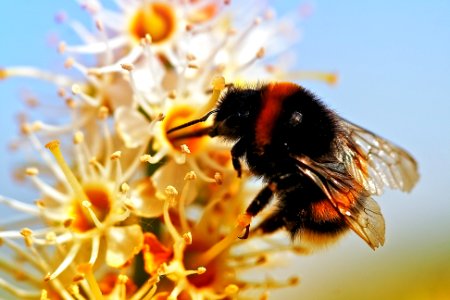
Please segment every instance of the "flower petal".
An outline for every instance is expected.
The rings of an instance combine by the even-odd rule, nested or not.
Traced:
[[[114,114],[117,132],[127,148],[135,148],[139,146],[148,141],[148,139],[151,133],[149,129],[149,123],[141,113],[129,107],[122,106],[117,108]]]
[[[140,252],[143,246],[144,236],[141,229],[140,225],[129,225],[131,226],[118,227],[114,227],[109,230],[106,235],[107,243],[106,263],[110,266],[117,268],[122,266],[135,256],[136,254]]]
[[[134,189],[135,192],[132,196],[130,200],[136,214],[142,217],[149,218],[153,218],[161,216],[163,212],[164,200],[157,196],[156,188],[151,178],[150,177],[144,179],[140,181]]]

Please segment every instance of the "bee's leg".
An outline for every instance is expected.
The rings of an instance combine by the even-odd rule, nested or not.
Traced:
[[[276,231],[290,224],[289,220],[298,220],[298,217],[295,212],[296,211],[286,207],[283,203],[279,201],[277,205],[277,209],[273,212],[260,223],[253,231],[260,231],[263,233],[271,233]],[[273,179],[276,182],[272,184],[276,189],[281,190],[286,193],[299,188],[298,186],[299,178],[294,174],[286,174]]]
[[[269,202],[272,197],[274,192],[276,189],[276,184],[274,183],[269,183],[261,190],[253,200],[248,207],[246,211],[246,214],[252,217],[258,214]],[[242,236],[238,237],[241,239],[245,239],[249,236],[250,225],[247,225],[245,232]]]
[[[237,172],[238,177],[241,177],[242,173],[242,169],[240,160],[238,159],[243,156],[244,156],[246,147],[246,142],[241,139],[233,146],[231,150],[232,162],[234,168]]]
[[[280,229],[286,225],[285,217],[284,217],[282,211],[277,211],[279,212],[275,212],[269,216],[263,221],[259,224],[255,230],[255,231],[259,231],[263,233],[271,233],[276,231]]]

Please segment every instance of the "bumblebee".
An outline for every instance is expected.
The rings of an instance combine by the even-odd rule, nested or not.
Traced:
[[[417,163],[408,152],[371,132],[342,118],[329,108],[312,93],[301,86],[288,82],[273,82],[256,86],[229,86],[222,95],[215,109],[201,118],[170,129],[168,134],[208,119],[210,115],[214,115],[213,125],[191,133],[180,134],[174,139],[180,139],[208,134],[234,143],[231,149],[232,163],[239,177],[242,172],[242,161],[246,162],[251,173],[263,179],[264,186],[247,208],[246,213],[251,216],[256,216],[275,198],[274,208],[255,229],[268,234],[284,228],[293,238],[312,245],[323,245],[335,240],[350,228],[374,250],[385,243],[385,223],[379,205],[372,199],[372,195],[380,195],[385,187],[409,192],[419,179]],[[242,238],[246,238],[250,232],[248,226]]]

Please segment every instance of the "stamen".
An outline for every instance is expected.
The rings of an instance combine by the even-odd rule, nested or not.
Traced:
[[[136,170],[140,167],[141,161],[137,159],[134,159],[127,169],[125,171],[121,179],[119,180],[122,182],[127,181],[131,176],[135,174]],[[135,155],[137,156],[135,157],[140,157],[147,151],[148,147],[148,139],[146,143],[145,141],[138,150],[138,151]],[[166,153],[165,152],[161,150],[153,156],[153,159],[158,161],[162,159]],[[153,128],[153,126],[151,126],[151,131]],[[150,136],[147,138],[149,139],[152,137]]]
[[[86,158],[83,154],[82,146],[80,144],[84,143],[84,134],[80,131],[78,131],[74,133],[73,142],[75,145],[75,156],[77,163],[78,168],[80,173],[80,177],[83,179],[83,178],[87,178],[87,172],[86,165],[88,164],[88,160]]]
[[[103,226],[102,222],[98,219],[95,213],[92,208],[92,203],[87,200],[86,200],[82,202],[82,206],[87,210],[91,218],[94,223],[94,225],[98,228],[102,228]]]
[[[40,252],[35,249],[34,245],[28,248],[29,251],[24,251],[24,249],[11,241],[5,238],[4,243],[19,255],[25,259],[32,265],[42,272],[48,272],[49,267],[46,260],[42,257]],[[70,295],[65,289],[57,278],[51,282],[54,289],[57,290],[63,299],[71,299]]]
[[[98,255],[100,247],[100,236],[98,235],[94,235],[92,238],[91,253],[90,260],[89,258],[89,263],[90,265],[94,265],[98,257]]]
[[[98,161],[96,157],[92,157],[89,162],[89,165],[96,168],[94,169],[97,170],[98,174],[100,178],[106,178],[108,177],[107,170],[105,170],[104,166]]]
[[[322,81],[330,85],[334,85],[337,84],[339,77],[337,73],[324,72],[316,71],[293,71],[291,72],[284,72],[280,74],[283,78],[288,78],[298,80],[317,80]]]
[[[245,40],[256,27],[259,26],[262,21],[262,19],[258,17],[259,18],[255,18],[253,22],[243,31],[241,35],[234,43],[232,47],[233,51],[237,53],[239,53],[239,48],[240,48],[245,44],[244,42]]]
[[[77,84],[73,84],[71,89],[73,94],[78,96],[89,105],[95,107],[96,107],[101,104],[100,99],[96,99],[88,95],[82,91],[81,87]]]
[[[198,267],[197,270],[186,270],[183,274],[184,276],[195,275],[193,274],[198,275],[204,274],[207,270],[205,267]]]
[[[99,287],[96,279],[92,271],[92,265],[88,264],[83,264],[78,267],[80,273],[84,274],[85,278],[87,281],[91,291],[92,291],[95,300],[103,300],[104,298]]]
[[[28,262],[37,269],[46,272],[48,266],[42,260],[41,256],[40,256],[38,252],[36,257],[33,256],[33,247],[31,247],[27,249],[25,249],[14,242],[8,239],[4,239],[3,244],[7,246],[18,255]],[[31,252],[26,250],[31,249]]]
[[[122,168],[120,159],[121,155],[121,151],[115,151],[110,157],[111,160],[115,161],[115,180],[114,184],[115,186],[115,190],[118,190],[122,181],[121,181],[123,177],[122,176]]]
[[[167,147],[162,147],[157,153],[152,156],[148,155],[142,155],[141,157],[142,161],[143,161],[147,162],[151,164],[155,164],[162,160],[164,156],[166,156],[169,152],[169,148]]]
[[[75,195],[75,197],[80,204],[85,200],[88,200],[88,198],[79,182],[66,162],[62,154],[59,141],[55,140],[56,141],[49,142],[46,146],[52,153],[65,176]]]
[[[226,162],[232,161],[231,160],[231,156],[229,156],[229,151],[228,149],[223,159],[221,159],[218,161],[215,159],[211,158],[211,156],[206,153],[202,153],[200,154],[202,162],[211,169],[217,170],[218,171],[222,173],[228,173],[226,174],[234,173],[234,170],[232,170],[228,167],[226,166]],[[222,154],[219,153],[219,154],[222,158]],[[220,149],[216,150],[220,152]]]
[[[80,289],[77,285],[73,284],[69,288],[68,287],[69,291],[76,300],[86,300],[86,298],[80,293]],[[83,280],[85,278],[75,278],[74,281],[75,282]]]
[[[119,299],[126,299],[126,282],[129,280],[127,276],[123,274],[119,274],[118,278],[118,282],[119,288],[118,295]]]
[[[32,124],[32,126],[36,132],[37,130],[41,131],[50,132],[54,134],[61,134],[69,131],[72,130],[73,126],[72,124],[62,125],[53,125],[41,122],[42,121],[37,121]]]
[[[209,183],[217,183],[216,179],[210,177],[200,169],[194,159],[188,159],[187,162],[189,166],[198,176],[201,180],[206,182]]]
[[[142,107],[141,108],[147,115],[152,116],[152,112],[153,112],[152,108],[148,105],[148,102],[143,93],[139,91],[138,87],[137,89],[136,81],[134,77],[134,71],[133,73],[134,68],[130,65],[122,64],[122,68],[127,71],[128,71],[129,77],[129,82],[134,94],[133,100],[136,100],[137,104]]]
[[[65,180],[65,176],[62,171],[60,167],[52,160],[50,155],[45,150],[43,146],[39,140],[33,132],[29,131],[27,135],[31,142],[33,146],[38,152],[41,156],[44,161],[45,161],[46,165],[50,167],[50,168],[54,174],[57,180],[61,181],[66,188],[70,188],[70,184]]]
[[[17,297],[17,299],[38,299],[40,296],[40,291],[31,291],[22,289],[16,286],[11,283],[6,281],[2,278],[0,278],[0,287],[13,295]]]
[[[13,199],[7,198],[5,197],[0,195],[0,204],[3,204],[14,209],[21,211],[34,216],[39,216],[40,212],[40,211],[37,206],[27,204]]]
[[[300,281],[299,277],[293,276],[295,277],[291,277],[284,281],[278,281],[271,278],[267,278],[265,281],[261,282],[253,282],[247,281],[246,283],[247,285],[252,287],[253,288],[263,288],[267,289],[280,288],[286,287],[293,286],[297,285]]]
[[[88,44],[79,45],[75,46],[70,46],[62,42],[59,47],[59,51],[62,53],[67,53],[90,54],[101,54],[107,51],[107,47],[103,41],[99,42],[92,42]],[[116,49],[121,47],[129,43],[129,38],[126,36],[120,35],[109,39],[109,47],[112,49]]]
[[[27,270],[20,268],[17,267],[17,261],[15,260],[8,259],[4,257],[0,260],[0,267],[2,271],[3,274],[9,274],[11,278],[18,279],[20,278],[21,281],[26,281],[32,285],[32,287],[40,288],[42,285],[42,280],[41,276],[33,274]],[[1,283],[0,286],[1,288]]]
[[[195,172],[192,171],[187,173],[184,179],[186,182],[183,187],[182,191],[178,205],[179,215],[181,227],[182,232],[187,232],[190,230],[186,216],[185,209],[187,197],[188,197],[192,183],[196,178]]]
[[[33,245],[33,241],[32,232],[31,230],[27,228],[23,228],[20,232],[20,233],[24,238],[25,243],[27,247],[31,247]]]
[[[192,239],[192,234],[191,232],[187,232],[183,234],[183,238],[185,245],[191,245],[193,240]]]
[[[31,168],[27,168],[27,175],[28,175],[35,186],[42,194],[49,197],[59,203],[62,203],[67,200],[67,196],[61,192],[57,190],[40,179],[37,175],[37,173],[33,174],[30,174]]]
[[[0,69],[0,80],[9,77],[15,76],[28,77],[48,81],[60,87],[63,86],[69,86],[73,84],[73,80],[71,78],[61,75],[41,70],[31,67],[17,67],[13,67],[5,69]]]
[[[109,44],[110,39],[109,39],[105,30],[104,31],[104,26],[101,20],[100,19],[96,19],[95,22],[95,24],[100,33],[102,39],[105,44],[106,51],[105,56],[105,64],[109,65],[110,64],[112,63],[113,59],[113,54],[112,49]]]
[[[233,284],[230,284],[226,286],[225,291],[225,295],[230,296],[236,295],[239,291],[239,287],[237,285]]]
[[[90,68],[87,72],[90,74],[98,76],[106,74],[116,73],[120,72],[124,70],[123,65],[133,65],[141,56],[144,50],[140,47],[133,47],[129,53],[122,57],[116,62],[111,64],[112,65],[107,65],[99,67]]]
[[[157,287],[157,283],[159,283],[160,279],[161,278],[157,275],[153,277],[152,277],[145,282],[139,289],[130,299],[131,300],[138,300],[149,299],[147,300],[154,299],[152,298],[156,291]]]
[[[167,197],[164,203],[163,210],[163,215],[164,221],[167,227],[168,232],[169,232],[175,242],[181,239],[183,239],[182,238],[174,226],[170,218],[169,211],[170,206],[174,203],[178,194],[178,191],[172,186],[167,186],[165,190],[166,197]]]
[[[245,63],[237,68],[236,72],[241,72],[250,67],[258,60],[263,58],[265,54],[265,48],[261,47],[258,51],[255,56],[246,63]]]
[[[208,265],[212,260],[225,251],[230,248],[232,244],[236,241],[236,239],[247,226],[249,226],[252,217],[247,214],[243,214],[238,217],[237,223],[234,229],[226,236],[220,241],[213,246],[205,252],[200,254],[196,262],[200,265]]]
[[[217,172],[214,174],[214,178],[217,184],[220,185],[223,183],[223,177],[221,173]]]
[[[65,257],[63,261],[56,269],[53,273],[47,275],[44,279],[44,281],[49,281],[54,279],[64,271],[73,261],[79,250],[81,246],[81,242],[77,242],[72,245],[72,246],[69,251],[65,256]]]
[[[153,51],[151,46],[152,42],[152,38],[151,38],[150,34],[146,34],[144,38],[142,40],[141,45],[142,45],[145,57],[145,62],[147,66],[147,68],[150,72],[151,78],[155,80],[157,78],[156,74],[155,65],[155,61],[154,61],[156,56]]]
[[[201,112],[201,114],[203,114],[207,111],[209,111],[211,107],[215,107],[220,97],[221,93],[226,86],[225,82],[225,78],[222,76],[216,76],[212,81],[211,86],[212,84],[213,90],[211,96],[208,102],[204,107],[204,108]]]
[[[109,114],[109,110],[106,106],[101,106],[99,109],[98,116],[101,121],[101,123],[103,134],[103,138],[102,140],[104,141],[105,147],[104,155],[107,156],[111,155],[113,147],[113,140],[108,124],[107,119]],[[105,163],[105,168],[107,173],[109,173],[108,170],[110,170],[110,160],[106,160]]]

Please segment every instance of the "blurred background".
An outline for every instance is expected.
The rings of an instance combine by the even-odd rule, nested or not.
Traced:
[[[298,29],[302,38],[296,49],[298,55],[297,68],[305,70],[336,71],[339,75],[339,83],[334,86],[316,82],[301,82],[304,86],[314,91],[330,106],[346,118],[408,149],[419,162],[421,178],[416,188],[409,194],[389,191],[377,199],[385,216],[387,229],[385,246],[374,252],[354,234],[350,234],[335,245],[324,251],[296,259],[294,272],[301,277],[301,284],[294,290],[281,290],[273,293],[273,298],[308,299],[450,299],[450,160],[450,1],[316,1],[306,2],[312,9],[311,15],[300,23]],[[64,9],[75,19],[87,20],[86,15],[74,1],[35,1],[18,0],[2,2],[0,12],[1,27],[0,66],[31,65],[51,70],[60,69],[60,59],[55,50],[55,36],[61,36],[70,41],[71,34],[67,27],[55,25],[55,14]],[[33,80],[13,79],[0,82],[0,194],[22,199],[34,200],[32,192],[20,190],[15,186],[11,173],[12,167],[21,158],[12,156],[7,148],[9,141],[17,135],[16,114],[23,105],[19,99],[25,90],[43,92],[54,98],[54,89],[45,92],[45,86],[36,86]],[[272,1],[279,15],[297,10],[300,5],[292,1]],[[0,217],[3,221],[13,218],[1,207]]]

